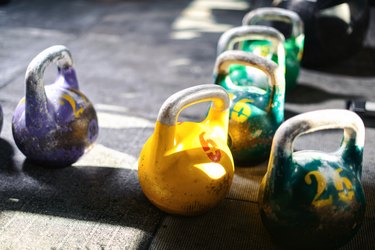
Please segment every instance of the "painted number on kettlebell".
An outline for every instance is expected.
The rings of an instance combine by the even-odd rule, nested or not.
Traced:
[[[253,51],[254,54],[264,57],[266,57],[266,58],[270,56],[271,55],[270,51],[271,52],[270,46],[264,45],[260,46],[257,46]]]
[[[78,108],[78,106],[76,102],[73,97],[67,94],[63,94],[61,97],[60,101],[60,105],[64,105],[65,103],[69,103],[70,107],[71,106],[73,113],[76,118],[80,116],[80,114],[84,111],[84,107],[82,107]],[[85,105],[87,101],[85,97],[80,93],[71,89],[71,91],[78,95],[82,98],[85,103]]]
[[[340,168],[336,170],[335,174],[335,178],[334,182],[335,184],[335,188],[339,191],[338,195],[339,195],[340,200],[345,201],[350,201],[353,199],[354,195],[353,186],[349,179],[345,177],[342,177],[338,174],[343,170]],[[349,190],[346,193],[344,186]]]
[[[254,102],[253,100],[245,98],[237,102],[234,106],[232,111],[231,118],[240,123],[247,121],[250,116],[252,112],[250,106],[247,104]]]
[[[326,180],[322,174],[318,171],[311,171],[305,176],[305,180],[306,184],[310,185],[312,184],[312,180],[311,176],[314,176],[317,182],[317,194],[315,195],[313,200],[312,203],[315,207],[320,207],[333,204],[332,203],[332,195],[330,195],[328,199],[320,199],[321,196],[326,188],[327,184]]]
[[[327,187],[327,181],[325,177],[318,171],[312,171],[305,175],[305,180],[306,184],[311,185],[312,183],[312,176],[314,176],[316,180],[317,184],[317,192],[313,199],[312,204],[316,207],[321,207],[333,204],[333,199],[332,195],[325,199],[320,199]],[[352,189],[353,187],[351,182],[348,178],[340,176],[340,172],[342,172],[342,168],[338,168],[334,173],[333,177],[334,187],[338,192],[338,196],[340,200],[346,202],[352,200],[354,196],[354,192]]]
[[[209,159],[213,161],[214,162],[219,162],[221,158],[221,153],[219,149],[217,149],[217,144],[211,139],[205,139],[204,136],[205,132],[202,132],[199,136],[200,142],[204,151],[205,151]]]

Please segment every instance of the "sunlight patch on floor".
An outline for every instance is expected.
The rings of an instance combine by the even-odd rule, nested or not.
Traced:
[[[122,225],[110,224],[103,221],[90,221],[81,219],[61,217],[57,215],[41,214],[45,211],[34,211],[30,212],[18,211],[11,211],[7,210],[0,213],[0,217],[5,223],[1,229],[0,241],[1,249],[77,249],[82,247],[85,249],[111,249],[123,239],[132,239],[132,247],[140,245],[143,239],[144,231],[138,228]],[[101,234],[106,235],[106,237],[97,237]]]
[[[137,159],[135,156],[131,155],[112,149],[100,144],[95,144],[80,160],[73,165],[75,167],[83,167],[87,166],[94,167],[102,167],[121,168],[132,169],[137,170]]]
[[[249,8],[248,2],[241,0],[236,1],[214,0],[193,0],[175,21],[172,25],[173,32],[170,35],[172,39],[190,39],[198,37],[203,33],[217,32],[218,33],[223,32],[233,27],[232,25],[219,23],[215,20],[213,13],[214,10],[245,10]]]
[[[151,122],[146,119],[138,117],[125,115],[121,114],[114,114],[106,112],[97,112],[98,119],[100,128],[116,129],[137,128],[154,127],[154,123]]]

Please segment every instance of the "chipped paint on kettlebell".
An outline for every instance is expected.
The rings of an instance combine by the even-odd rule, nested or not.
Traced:
[[[300,69],[300,63],[302,58],[304,43],[304,25],[297,13],[285,9],[270,7],[266,7],[264,8],[259,8],[251,11],[245,15],[242,21],[243,25],[264,25],[264,21],[277,21],[290,24],[291,29],[290,36],[285,37],[284,45],[286,53],[285,64],[286,90],[295,88]],[[243,50],[259,54],[258,50],[262,48],[267,40],[261,41],[245,41],[240,45]],[[277,62],[276,58],[272,57],[273,62]],[[264,56],[269,56],[266,52]]]
[[[300,115],[285,122],[276,133],[271,154],[267,173],[262,181],[259,193],[259,205],[262,221],[276,242],[284,246],[299,248],[330,248],[342,246],[353,237],[360,227],[364,217],[366,201],[363,189],[360,181],[362,165],[364,134],[364,127],[359,117],[344,110],[329,110],[312,112]],[[293,152],[292,145],[294,139],[300,134],[320,129],[345,128],[345,135],[340,148],[337,152],[331,154],[310,150]],[[285,239],[294,239],[289,241]]]
[[[231,99],[229,129],[229,143],[235,162],[240,165],[255,164],[265,160],[269,154],[274,133],[284,119],[284,87],[285,83],[279,67],[274,63],[264,58],[241,51],[226,51],[218,57],[216,66],[215,83],[224,87],[228,92]]]
[[[26,97],[20,101],[14,113],[12,121],[12,129],[14,138],[17,145],[21,151],[28,159],[43,165],[54,166],[65,166],[74,163],[97,138],[98,134],[98,125],[96,112],[91,102],[79,91],[78,84],[75,72],[70,63],[62,67],[59,66],[57,78],[55,82],[44,87],[42,78],[44,70],[48,63],[56,60],[56,56],[60,60],[68,60],[63,57],[69,57],[66,47],[60,46],[55,46],[46,50],[36,57],[37,63],[44,64],[44,67],[37,68],[35,75],[33,72],[27,74],[26,80],[27,84]],[[33,67],[29,66],[28,70],[33,71],[39,65],[33,65]]]
[[[209,84],[195,86],[176,93],[167,99],[161,107],[157,120],[154,132],[144,145],[138,161],[138,176],[142,190],[151,203],[167,213],[190,216],[204,213],[216,206],[227,194],[232,183],[234,172],[234,166],[231,152],[227,144],[229,112],[229,98],[227,93],[222,87]],[[212,105],[205,119],[200,122],[178,122],[178,116],[183,109],[191,105],[212,100]]]

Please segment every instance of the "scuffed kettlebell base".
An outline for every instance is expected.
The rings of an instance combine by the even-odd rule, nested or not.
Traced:
[[[318,221],[309,225],[304,224],[296,225],[284,221],[271,221],[262,219],[263,223],[268,230],[273,240],[276,244],[285,248],[286,249],[335,249],[344,245],[351,240],[361,226],[362,218],[358,218],[358,216],[354,216],[349,212],[340,211],[333,214],[328,210],[323,217],[325,222]],[[264,211],[261,210],[261,217],[264,218]],[[280,226],[274,226],[278,224]]]
[[[276,243],[284,247],[302,249],[330,249],[339,247],[351,240],[361,226],[365,211],[365,200],[363,188],[351,168],[361,163],[345,160],[340,156],[341,152],[336,155],[329,155],[318,151],[306,150],[293,153],[293,159],[281,160],[275,163],[285,168],[290,165],[294,167],[290,170],[289,177],[284,179],[280,175],[277,181],[270,183],[266,176],[262,181],[259,193],[259,201],[260,213],[263,223]]]
[[[270,152],[272,141],[273,136],[277,128],[274,128],[271,124],[272,117],[265,114],[264,116],[253,117],[249,118],[246,122],[242,123],[237,122],[232,119],[229,123],[229,144],[233,157],[235,164],[239,166],[253,166],[263,162],[268,159]]]
[[[92,105],[89,105],[80,115],[80,117],[76,118],[65,124],[61,125],[57,125],[44,134],[43,131],[36,131],[35,129],[26,127],[24,118],[21,122],[13,122],[12,127],[13,134],[16,144],[22,153],[27,157],[28,161],[47,167],[63,167],[68,166],[76,162],[95,141],[98,135],[98,125],[96,113]]]

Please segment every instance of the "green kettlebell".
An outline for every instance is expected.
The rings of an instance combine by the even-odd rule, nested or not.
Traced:
[[[300,62],[302,58],[304,45],[304,26],[302,21],[298,14],[292,11],[284,9],[272,7],[268,7],[266,8],[259,8],[252,11],[245,15],[242,22],[244,26],[253,25],[264,25],[276,27],[280,27],[285,38],[284,46],[286,51],[286,70],[285,74],[286,80],[286,90],[294,88],[296,85],[300,69]],[[263,46],[267,41],[258,41],[256,42],[247,42],[243,45],[243,49],[247,51],[255,51],[259,46]]]
[[[214,71],[214,83],[223,86],[227,91],[231,99],[229,127],[229,144],[234,160],[237,165],[254,165],[268,158],[271,146],[273,135],[284,119],[284,97],[285,79],[281,67],[272,61],[248,52],[234,50],[223,52],[217,59]],[[263,76],[259,79],[255,77]]]
[[[365,207],[365,195],[360,181],[361,177],[363,152],[365,136],[365,130],[362,120],[355,113],[345,110],[320,110],[298,115],[284,122],[277,131],[274,138],[267,172],[261,184],[259,194],[259,204],[260,212],[263,223],[276,242],[284,247],[320,249],[333,248],[341,246],[350,240],[358,230],[364,217]],[[335,153],[327,153],[314,150],[306,150],[293,152],[293,144],[296,138],[300,135],[326,129],[343,129],[344,133],[340,148]]]
[[[217,56],[218,56],[225,51],[230,50],[242,50],[243,44],[247,42],[251,42],[252,53],[273,61],[277,64],[284,77],[285,69],[285,50],[283,45],[284,41],[283,35],[275,29],[271,27],[261,26],[240,26],[228,30],[222,34],[218,42],[217,51]],[[235,81],[238,86],[255,85],[263,88],[268,85],[267,81],[268,81],[267,77],[264,73],[254,70],[248,71],[246,66],[240,65],[232,65],[229,70],[232,80]],[[227,88],[224,84],[223,87],[229,89]]]

